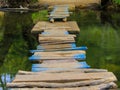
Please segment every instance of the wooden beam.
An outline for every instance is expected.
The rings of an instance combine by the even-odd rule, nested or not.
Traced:
[[[115,81],[117,80],[113,73],[112,72],[108,72],[94,73],[81,73],[75,72],[77,73],[70,72],[72,73],[41,73],[38,75],[16,75],[15,80],[14,78],[13,82],[65,82],[63,83],[68,82],[76,81],[87,80],[92,80],[90,79],[94,80],[98,79],[111,78]]]
[[[114,87],[115,83],[112,82],[115,81],[110,78],[108,78],[106,79],[92,80],[79,81],[75,82],[63,83],[55,83],[41,82],[36,82],[38,83],[34,82],[22,82],[8,83],[7,86],[8,87],[12,88],[10,87],[15,88],[19,88],[23,87],[21,88],[29,87],[34,88],[32,87],[36,87],[43,88],[41,87],[48,88],[64,88],[69,87],[70,88],[77,87],[81,87],[85,86],[83,87],[87,86],[85,87],[92,85],[90,86],[102,84],[111,83],[111,87],[113,85]],[[109,86],[108,87],[109,89]]]

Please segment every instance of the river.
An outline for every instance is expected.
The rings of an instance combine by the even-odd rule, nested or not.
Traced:
[[[80,11],[73,12],[69,20],[74,21],[72,20],[77,21],[78,24],[81,30],[80,34],[77,34],[76,42],[77,46],[86,46],[88,47],[87,54],[87,58],[86,60],[89,65],[93,68],[97,68],[106,69],[115,74],[118,79],[117,83],[120,88],[120,13],[118,12],[97,11],[89,10],[82,10]],[[26,13],[20,12],[22,13],[3,12],[0,12],[0,86],[0,90],[6,90],[6,83],[11,81],[14,77],[16,72],[19,70],[31,70],[31,62],[27,59],[30,55],[29,50],[31,49],[35,49],[38,44],[36,36],[31,34],[31,30],[35,23],[39,20],[46,20],[48,19],[44,16],[47,14],[46,11],[40,11],[38,12]]]

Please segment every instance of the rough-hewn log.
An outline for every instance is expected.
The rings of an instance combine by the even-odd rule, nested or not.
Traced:
[[[38,75],[16,75],[15,80],[14,78],[13,82],[65,82],[63,83],[68,82],[76,81],[85,80],[92,80],[90,79],[94,80],[99,79],[109,78],[113,78],[114,82],[115,81],[117,80],[113,73],[112,72],[108,72],[94,73],[86,73],[72,72],[67,73],[63,72],[65,73],[41,73]]]
[[[106,78],[106,79],[92,80],[88,80],[75,82],[63,83],[54,83],[40,82],[35,83],[37,82],[21,82],[9,83],[8,82],[7,87],[19,88],[23,87],[21,88],[26,87],[32,87],[30,88],[35,87],[43,88],[41,87],[48,88],[63,88],[70,87],[68,88],[72,87],[76,87],[87,86],[93,85],[91,86],[96,85],[103,84],[112,82],[115,80],[111,78]]]
[[[91,86],[77,87],[68,88],[70,87],[66,88],[68,87],[64,88],[14,88],[10,90],[104,90],[112,88],[117,88],[117,86],[114,82],[110,82],[110,83],[103,84]]]
[[[41,72],[44,73],[42,72],[47,73],[58,73],[69,72],[73,72],[86,73],[90,73],[103,72],[107,72],[107,70],[103,69],[67,69],[63,70],[57,70],[45,71]],[[23,71],[19,70],[18,74],[25,75],[34,75],[42,73],[40,72],[35,72]]]

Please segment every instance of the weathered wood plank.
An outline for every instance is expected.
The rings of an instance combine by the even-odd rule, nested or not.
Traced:
[[[80,32],[80,28],[79,30],[77,23],[74,21],[70,21],[62,23],[64,22],[57,22],[53,23],[47,22],[43,21],[45,22],[41,21],[43,22],[38,22],[33,28],[31,32],[34,33],[42,32],[43,31],[48,27],[54,27],[52,26],[58,27],[56,26],[61,27],[59,26],[67,27],[71,27],[69,28],[65,28],[65,30],[72,32]],[[60,31],[63,29],[59,30]],[[51,29],[50,28],[50,30],[51,30]]]
[[[48,88],[64,88],[68,87],[71,88],[75,87],[88,86],[93,85],[91,86],[96,85],[103,84],[113,82],[114,80],[110,78],[105,78],[107,79],[92,80],[79,81],[75,82],[63,83],[54,83],[40,82],[35,83],[37,82],[29,82],[25,83],[27,82],[21,82],[9,83],[8,82],[7,87],[19,88],[23,87],[21,88],[26,87],[32,87],[30,88],[35,87],[43,88],[41,87]]]
[[[117,88],[117,85],[113,82],[109,82],[111,83],[104,83],[97,85],[90,86],[76,87],[72,87],[70,88],[71,87],[61,88],[13,88],[10,90],[104,90],[113,88]]]
[[[44,45],[46,44],[37,46],[37,49],[60,49],[67,48],[71,48],[73,46],[70,44],[62,44],[50,45]]]
[[[64,44],[62,45],[67,44],[71,44],[71,47],[76,47],[75,41],[74,43],[66,43],[62,42],[64,43],[45,43],[41,44],[43,43],[39,44],[42,46],[47,45],[53,45]]]
[[[75,43],[75,39],[74,41],[70,40],[71,41],[65,40],[67,41],[55,41],[51,42],[53,41],[49,42],[51,41],[46,42],[48,41],[44,41],[38,42],[41,44],[47,44],[45,45],[49,44],[53,45],[54,44],[66,44]]]
[[[57,34],[58,35],[54,34],[39,34],[39,37],[64,37],[62,38],[67,37],[76,37],[76,35],[72,35],[68,34],[70,35],[64,35],[66,34],[61,35]]]
[[[79,64],[75,62],[69,62],[65,63],[61,63],[49,64],[34,64],[33,63],[32,68],[34,67],[39,68],[43,67],[42,68],[44,67],[49,68],[70,68],[79,67]]]
[[[33,55],[28,59],[33,60],[41,60],[39,59],[43,60],[47,60],[58,59],[60,60],[61,59],[81,59],[82,60],[86,58],[85,52],[86,54],[86,52],[82,50],[76,50],[72,51],[62,51],[48,52],[35,52],[34,55]]]
[[[20,75],[39,75],[41,73],[61,73],[68,72],[66,73],[72,72],[85,73],[93,73],[100,72],[98,73],[103,72],[108,72],[108,70],[104,69],[94,69],[88,68],[90,69],[71,69],[57,70],[45,71],[41,72],[37,72],[25,71],[19,70],[17,74]]]
[[[112,72],[108,72],[94,73],[77,73],[79,72],[74,73],[70,72],[72,73],[41,73],[38,75],[16,75],[15,80],[14,78],[13,82],[66,82],[77,81],[86,80],[90,80],[93,79],[91,80],[100,79],[109,78],[109,77],[113,79],[115,82],[117,80],[113,73]]]
[[[61,60],[45,60],[41,63],[46,64],[54,64],[57,63],[55,64],[60,63],[66,63],[73,62],[77,63],[78,61],[74,59],[63,59]]]
[[[68,8],[68,10],[72,11],[75,10],[75,5],[73,4],[67,4]],[[54,9],[54,4],[53,6],[49,6],[48,9],[48,11],[50,11]],[[61,4],[63,5],[56,5],[62,7],[67,6],[65,5]]]
[[[56,73],[69,72],[73,72],[86,73],[90,73],[103,72],[107,72],[109,70],[103,69],[94,69],[90,68],[84,69],[85,68],[81,69],[70,69],[58,70],[45,71],[43,72],[48,73]]]
[[[46,41],[50,42],[51,41],[75,41],[74,37],[38,37],[39,42],[43,41],[47,42]]]
[[[39,52],[44,51],[64,51],[77,50],[87,50],[87,47],[75,47],[75,48],[71,46],[71,48],[61,47],[63,48],[57,47],[59,48],[54,47],[56,48],[53,48],[48,45],[49,49],[47,47],[47,49],[41,46],[39,46],[37,50],[30,50],[31,53]]]
[[[67,16],[65,15],[69,16],[69,12],[64,11],[60,12],[62,11],[52,11],[50,14],[50,16],[59,15],[64,15]]]
[[[82,50],[76,50],[72,51],[62,51],[50,52],[35,52],[34,55],[39,55],[37,56],[41,55],[45,56],[43,55],[47,56],[45,55],[49,55],[53,56],[51,55],[58,56],[72,56],[76,54],[86,54],[86,52]]]
[[[59,62],[48,63],[36,64],[32,64],[32,68],[89,68],[91,66],[87,65],[87,63],[85,61],[81,62],[75,62],[71,61],[73,62],[61,62],[63,63]],[[57,59],[57,61],[58,61],[58,60]]]
[[[86,55],[84,54],[76,54],[78,55],[68,56],[59,56],[55,55],[49,56],[51,55],[47,56],[49,55],[44,56],[46,55],[41,55],[37,56],[33,55],[30,57],[29,56],[29,60],[33,61],[37,61],[50,60],[55,60],[68,59],[74,59],[85,60],[86,59]]]
[[[66,62],[62,63],[48,63],[44,64],[46,63],[40,64],[33,64],[32,67],[32,71],[34,72],[45,71],[48,70],[46,71],[55,70],[62,70],[66,69],[70,68],[68,69],[73,68],[71,69],[79,68],[83,68],[81,69],[86,68],[90,68],[90,66],[84,61],[82,62],[68,62],[64,63]]]

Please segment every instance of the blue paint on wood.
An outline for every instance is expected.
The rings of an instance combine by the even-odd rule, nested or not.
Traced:
[[[43,32],[40,34],[47,35],[45,34],[49,35],[51,33],[49,32]]]
[[[77,54],[72,57],[64,57],[69,59],[70,58],[82,60],[86,59],[86,55],[84,54]],[[38,60],[42,59],[41,58],[40,54],[39,56],[31,55],[33,56],[29,57],[29,60],[33,61]]]
[[[90,68],[90,66],[85,62],[87,61],[81,61],[83,62],[78,62],[78,65],[73,68]],[[32,64],[32,68],[43,68],[43,65],[41,64]],[[62,67],[61,66],[61,68],[62,68]]]
[[[66,70],[63,68],[32,68],[32,72],[40,72],[50,70]]]
[[[56,13],[55,9],[54,11],[50,12],[50,15],[54,15]],[[65,11],[61,13],[68,14],[70,13],[68,11]],[[60,13],[59,15],[61,15]]]
[[[87,61],[82,61],[84,62],[77,62],[79,63],[79,67],[77,68],[90,68],[90,66],[85,62]]]
[[[63,51],[76,50],[87,50],[87,47],[85,46],[81,47],[77,47],[73,48],[75,47],[71,48],[66,48],[55,50],[56,51],[65,50]],[[39,45],[37,48],[37,50],[30,50],[31,53],[38,52],[40,52],[47,51],[47,50],[43,48],[43,47]],[[55,51],[53,50],[55,49],[51,50],[51,51]]]
[[[86,59],[86,55],[84,54],[77,54],[73,56],[74,59],[78,59],[82,60]]]
[[[47,35],[52,34],[49,32],[43,32],[40,34]],[[70,33],[67,31],[65,31],[64,34],[68,35]]]
[[[33,64],[32,67],[32,71],[35,72],[45,71],[50,70],[65,70],[65,68],[48,68],[42,67],[42,64]],[[90,66],[84,61],[82,62],[78,62],[78,66],[72,67],[75,68],[90,68]]]
[[[74,44],[73,42],[71,45],[72,48],[75,48],[76,46],[75,42]]]
[[[32,70],[30,71],[35,72],[39,72],[49,70],[46,68],[32,68]]]
[[[70,33],[67,31],[65,31],[65,34],[68,35]]]
[[[69,7],[67,6],[62,6],[64,7],[64,11],[69,12]],[[58,6],[54,6],[53,12],[54,11],[55,11],[59,8],[61,7]]]
[[[31,55],[33,56],[29,57],[29,60],[33,61],[36,60],[40,60],[42,58],[39,56]]]

